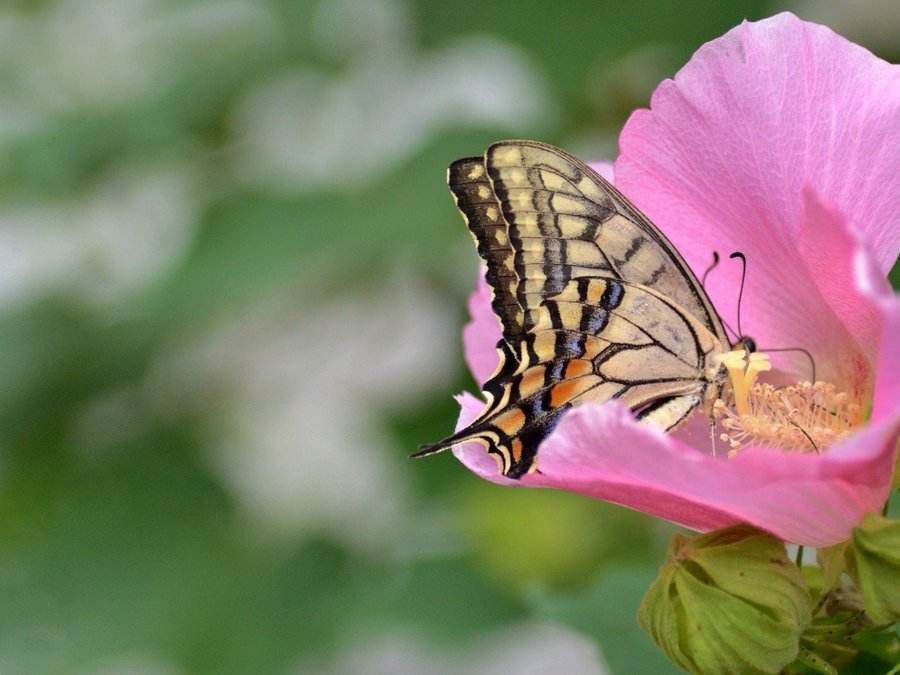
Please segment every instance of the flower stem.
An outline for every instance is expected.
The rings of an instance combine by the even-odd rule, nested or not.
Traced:
[[[800,544],[797,549],[795,560],[797,567],[802,569],[802,562],[804,547]]]

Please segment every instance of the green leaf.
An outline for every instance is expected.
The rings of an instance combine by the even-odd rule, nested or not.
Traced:
[[[799,569],[789,561],[782,542],[749,526],[735,526],[690,539],[676,534],[670,545],[668,558],[657,579],[647,592],[639,612],[640,624],[676,664],[694,673],[777,673],[797,657],[800,636],[811,619],[811,600]]]
[[[896,625],[892,628],[882,629],[864,630],[853,637],[853,643],[859,650],[887,664],[900,663],[900,634]]]
[[[847,553],[848,570],[863,596],[866,611],[876,624],[888,624],[900,619],[900,521],[892,520],[879,515],[869,514],[858,527],[854,529],[852,537],[852,546]]]
[[[842,610],[834,614],[817,617],[806,630],[803,635],[804,640],[815,642],[838,641],[848,638],[865,624],[860,622],[860,617],[864,617],[863,612],[854,612]]]
[[[801,653],[794,665],[801,664],[820,673],[821,669],[813,655],[834,669],[840,671],[854,660],[859,655],[859,649],[851,641],[853,634],[861,628],[860,620],[865,620],[864,613],[842,610],[835,615],[817,617],[801,637]]]
[[[821,657],[810,650],[802,647],[795,664],[805,667],[806,670],[823,675],[837,675],[839,671]]]
[[[848,542],[843,542],[830,547],[818,549],[816,553],[818,563],[823,573],[822,586],[822,594],[826,593],[836,586],[842,574],[846,568],[845,557]]]
[[[824,592],[824,575],[821,567],[814,565],[804,565],[801,569],[802,576],[812,598],[816,600],[820,599]]]

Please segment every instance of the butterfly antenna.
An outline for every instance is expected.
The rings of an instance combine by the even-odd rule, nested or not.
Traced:
[[[763,351],[767,353],[788,352],[799,352],[805,355],[809,359],[811,367],[812,377],[811,382],[816,383],[816,374],[817,372],[815,359],[809,351],[803,348],[797,347],[792,347],[790,348],[760,349],[759,351]]]
[[[701,282],[701,286],[705,289],[706,280],[710,272],[717,267],[720,261],[720,257],[717,251],[713,251],[713,259],[712,263],[708,266],[702,276]]]
[[[708,275],[717,267],[720,261],[720,257],[717,251],[713,251],[713,261],[706,269],[703,274],[701,280],[701,286],[706,290],[705,286]],[[725,327],[734,337],[735,341],[739,340],[741,336],[720,316],[720,319]]]
[[[742,336],[736,331],[734,329],[730,324],[725,321],[725,319],[720,317],[721,320],[726,329],[731,333],[735,342],[738,342]]]
[[[741,324],[741,311],[742,299],[746,276],[746,256],[741,252],[737,251],[730,254],[729,258],[732,259],[739,258],[742,263],[742,273],[738,299],[737,314],[737,325],[739,338],[744,336]]]

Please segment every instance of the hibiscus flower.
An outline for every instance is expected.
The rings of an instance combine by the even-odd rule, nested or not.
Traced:
[[[612,172],[616,186],[660,227],[696,272],[706,268],[714,251],[742,251],[748,263],[742,306],[743,331],[755,339],[761,350],[799,346],[814,355],[817,386],[798,384],[810,376],[810,362],[799,352],[769,352],[782,387],[754,386],[742,411],[720,405],[720,431],[730,451],[713,454],[702,413],[670,435],[636,422],[632,414],[616,402],[581,405],[569,411],[538,449],[538,471],[515,480],[503,476],[481,445],[469,444],[454,448],[458,459],[484,479],[507,485],[562,489],[613,502],[702,531],[745,522],[799,545],[826,546],[845,540],[866,513],[880,511],[889,495],[900,431],[900,303],[885,280],[900,250],[900,66],[889,64],[826,28],[785,13],[757,22],[746,22],[700,48],[674,79],[663,81],[652,96],[650,108],[634,112],[620,135],[620,153]],[[483,383],[498,362],[494,346],[501,335],[483,279],[469,300],[471,321],[464,330],[465,355],[476,379]],[[736,315],[740,274],[739,265],[722,265],[710,275],[706,289],[725,320]],[[471,394],[462,394],[459,428],[474,419],[484,405]],[[785,434],[784,405],[802,417],[803,436]]]

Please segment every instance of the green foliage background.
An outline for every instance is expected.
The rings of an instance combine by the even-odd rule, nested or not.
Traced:
[[[445,165],[502,137],[537,137],[592,159],[614,158],[617,129],[661,79],[674,73],[698,46],[740,22],[782,9],[771,2],[601,2],[286,0],[48,0],[8,3],[0,14],[0,172],[0,299],[0,673],[92,673],[497,672],[505,658],[560,654],[549,672],[665,673],[671,669],[636,625],[637,605],[660,563],[671,528],[623,509],[562,494],[501,489],[476,480],[449,455],[412,463],[405,456],[420,443],[444,436],[455,420],[454,392],[474,387],[462,360],[459,334],[477,261],[444,184]],[[892,3],[872,3],[870,24],[845,15],[836,28],[889,58],[899,57],[873,26]]]

